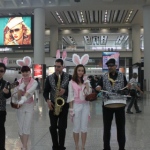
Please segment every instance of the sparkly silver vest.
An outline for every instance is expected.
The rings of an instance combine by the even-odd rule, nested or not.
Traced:
[[[117,91],[123,88],[124,88],[124,75],[122,73],[118,72],[118,75],[115,81],[116,81],[114,85],[115,86],[112,86],[108,78],[108,73],[105,73],[103,76],[103,90],[105,90],[109,92],[110,93],[104,93],[103,97],[104,105],[104,106],[110,104],[126,104],[126,99],[123,95],[117,94]]]
[[[49,81],[51,88],[50,95],[50,99],[54,102],[55,99],[56,87],[57,86],[55,82],[55,75],[53,72],[53,74],[49,76]],[[65,72],[64,72],[62,81],[61,82],[61,87],[66,90],[68,90],[69,78],[69,74],[68,74]],[[60,96],[66,101],[67,101],[67,96],[65,95]]]

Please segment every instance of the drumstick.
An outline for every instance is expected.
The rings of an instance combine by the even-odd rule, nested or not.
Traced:
[[[100,92],[111,93],[109,92],[104,90],[100,90]]]
[[[119,90],[123,90],[129,86],[127,86],[121,89]]]

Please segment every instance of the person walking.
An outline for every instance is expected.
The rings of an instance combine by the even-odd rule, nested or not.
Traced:
[[[132,76],[132,77],[129,82],[131,84],[130,89],[130,93],[131,99],[128,105],[126,113],[130,114],[134,114],[133,113],[131,110],[131,109],[134,103],[134,107],[136,111],[136,113],[141,113],[142,112],[139,108],[137,101],[138,97],[137,96],[137,91],[139,91],[142,95],[143,93],[143,91],[139,88],[138,83],[136,80],[138,76],[137,73],[133,73]]]
[[[39,97],[40,87],[40,83],[38,78],[34,79],[36,80],[38,84],[36,89],[35,92],[35,98],[38,103]]]

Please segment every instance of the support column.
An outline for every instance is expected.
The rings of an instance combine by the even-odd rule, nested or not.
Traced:
[[[58,48],[58,27],[55,26],[51,26],[50,29],[50,57],[55,57],[56,55],[56,51]]]
[[[42,8],[35,8],[34,11],[34,64],[45,64],[45,52],[44,48],[45,36],[45,10]]]
[[[132,48],[133,49],[132,54],[132,63],[134,64],[138,62],[141,62],[141,57],[140,42],[140,25],[136,24],[137,25],[133,25],[132,28],[132,39],[133,43]]]
[[[144,34],[144,77],[146,84],[146,91],[150,91],[150,28],[149,30],[150,26],[150,6],[144,6],[143,9],[143,18]]]

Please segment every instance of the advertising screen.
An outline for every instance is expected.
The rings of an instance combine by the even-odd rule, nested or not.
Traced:
[[[42,78],[43,73],[42,69],[43,71],[42,66],[41,64],[34,64],[34,70],[33,68],[34,72],[34,78]]]
[[[6,17],[0,17],[0,46],[3,47],[12,47],[17,46],[21,47],[26,46],[33,46],[33,16],[10,16]]]

